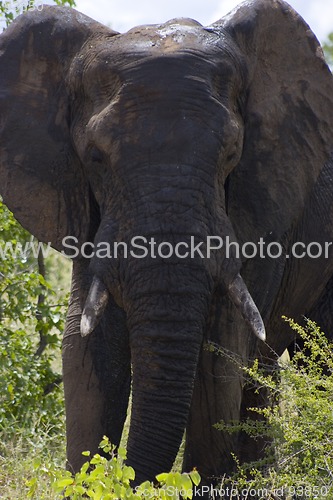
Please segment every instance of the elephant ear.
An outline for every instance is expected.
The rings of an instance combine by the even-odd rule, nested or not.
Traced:
[[[333,150],[333,78],[325,62],[321,48],[316,38],[304,20],[286,3],[281,0],[251,0],[241,5],[213,26],[225,37],[227,32],[239,48],[247,69],[246,79],[244,120],[245,130],[243,151],[240,163],[230,175],[228,190],[228,200],[229,214],[240,241],[257,241],[261,236],[278,242],[291,227],[303,210],[306,198]]]
[[[22,225],[42,241],[51,243],[55,249],[62,250],[62,239],[67,235],[76,236],[79,242],[85,240],[89,231],[89,187],[79,160],[72,146],[70,135],[70,105],[66,79],[73,59],[85,44],[97,37],[114,35],[111,30],[70,8],[45,6],[41,12],[31,11],[18,17],[0,36],[0,195]]]

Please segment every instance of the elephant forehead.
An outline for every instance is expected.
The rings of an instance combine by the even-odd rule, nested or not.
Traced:
[[[121,52],[127,52],[139,54],[141,51],[146,55],[151,54],[152,56],[163,53],[168,54],[186,50],[205,51],[211,45],[216,43],[217,39],[217,35],[207,30],[198,23],[190,19],[174,19],[164,24],[156,25],[139,26],[121,35],[114,40],[115,47]]]

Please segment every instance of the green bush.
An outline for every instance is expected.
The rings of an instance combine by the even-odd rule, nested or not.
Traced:
[[[328,35],[327,39],[323,44],[323,48],[326,59],[332,70],[333,66],[333,32]]]
[[[43,0],[12,0],[10,1],[6,0],[0,1],[0,22],[4,21],[7,26],[13,21],[15,17],[27,11],[36,9],[41,10],[43,7]],[[54,0],[54,3],[60,5],[66,5],[71,7],[75,7],[75,0]]]
[[[304,350],[298,350],[291,361],[281,362],[278,373],[265,374],[259,367],[258,362],[245,370],[251,382],[259,388],[265,387],[276,403],[266,408],[252,408],[251,410],[265,418],[261,421],[249,420],[241,424],[235,423],[228,427],[223,422],[217,426],[225,431],[226,427],[232,432],[243,430],[255,438],[266,436],[268,445],[265,460],[261,463],[250,463],[238,468],[238,474],[228,480],[238,492],[245,488],[252,491],[265,491],[265,498],[316,498],[320,499],[332,497],[333,491],[333,360],[332,345],[314,322],[307,320],[306,326],[302,327],[288,318],[290,326],[304,342]]]
[[[54,367],[55,359],[59,357],[61,340],[60,333],[63,329],[66,300],[63,295],[56,294],[40,272],[41,259],[37,260],[30,251],[11,253],[8,248],[16,249],[20,244],[23,249],[31,240],[31,236],[19,226],[9,211],[0,201],[0,250],[2,250],[0,273],[0,434],[5,433],[7,439],[19,429],[25,428],[34,431],[36,425],[45,425],[50,428],[58,426],[63,409],[61,382],[61,376]],[[6,243],[8,252],[4,252]]]
[[[126,499],[130,500],[151,499],[164,499],[177,500],[181,498],[190,500],[193,496],[193,486],[198,486],[200,482],[200,477],[197,471],[182,474],[178,472],[163,473],[156,476],[157,485],[147,481],[133,489],[131,483],[135,478],[135,472],[133,468],[125,464],[126,452],[124,448],[119,448],[117,454],[114,447],[110,443],[105,436],[99,446],[109,458],[96,454],[82,466],[80,471],[73,477],[70,472],[65,472],[61,469],[52,468],[48,469],[38,460],[34,461],[37,475],[48,473],[53,489],[58,498],[63,498],[63,495],[74,500],[80,500],[84,498],[90,498],[96,500],[107,500]],[[35,498],[37,483],[37,478],[35,477],[28,482],[29,489],[28,498]],[[89,457],[89,451],[82,454]]]

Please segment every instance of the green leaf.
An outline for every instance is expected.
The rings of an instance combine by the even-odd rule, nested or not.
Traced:
[[[194,470],[189,473],[191,479],[195,486],[198,486],[200,483],[201,479],[200,475],[197,470]]]
[[[135,472],[133,468],[129,466],[124,466],[123,469],[123,479],[124,483],[125,481],[127,482],[135,479]]]
[[[156,478],[159,483],[164,484],[166,481],[168,477],[168,474],[166,473],[160,473],[160,474],[156,476]]]
[[[193,484],[189,475],[185,473],[184,472],[181,476],[181,483],[180,490],[187,494],[183,495],[184,498],[192,498],[193,494],[192,487],[193,489]]]
[[[85,488],[81,485],[76,485],[75,488],[75,492],[81,495],[85,494],[86,492],[86,488]]]
[[[74,484],[74,479],[72,478],[65,478],[58,480],[56,483],[58,487],[63,488],[70,485]]]
[[[102,459],[101,455],[99,454],[95,454],[90,461],[91,464],[100,464]]]

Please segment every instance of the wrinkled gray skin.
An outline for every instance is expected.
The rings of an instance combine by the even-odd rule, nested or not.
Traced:
[[[230,436],[211,427],[215,422],[244,419],[248,405],[258,404],[229,355],[222,357],[203,349],[205,341],[216,342],[246,364],[256,355],[271,363],[294,340],[281,318],[282,313],[299,320],[303,314],[314,317],[328,331],[332,328],[330,294],[333,259],[290,258],[293,242],[331,241],[333,214],[332,149],[333,95],[332,76],[324,62],[320,46],[304,21],[285,3],[279,0],[252,0],[208,28],[188,19],[176,19],[161,25],[139,27],[120,35],[71,9],[45,6],[42,12],[32,12],[20,17],[0,36],[0,193],[19,221],[37,237],[62,251],[62,238],[70,234],[82,242],[129,242],[133,236],[154,237],[157,242],[188,242],[192,235],[198,243],[210,235],[243,242],[280,242],[284,249],[280,258],[241,258],[233,251],[228,259],[224,249],[212,253],[211,258],[161,258],[74,259],[72,292],[63,344],[64,383],[66,403],[68,464],[76,472],[84,460],[80,453],[88,448],[95,453],[104,433],[118,445],[125,419],[132,376],[133,397],[127,460],[136,469],[138,482],[171,468],[186,428],[185,469],[195,466],[206,480],[233,470],[232,451],[242,460],[257,456],[256,445],[242,436]],[[267,344],[256,338],[265,336],[261,317],[266,325]]]

